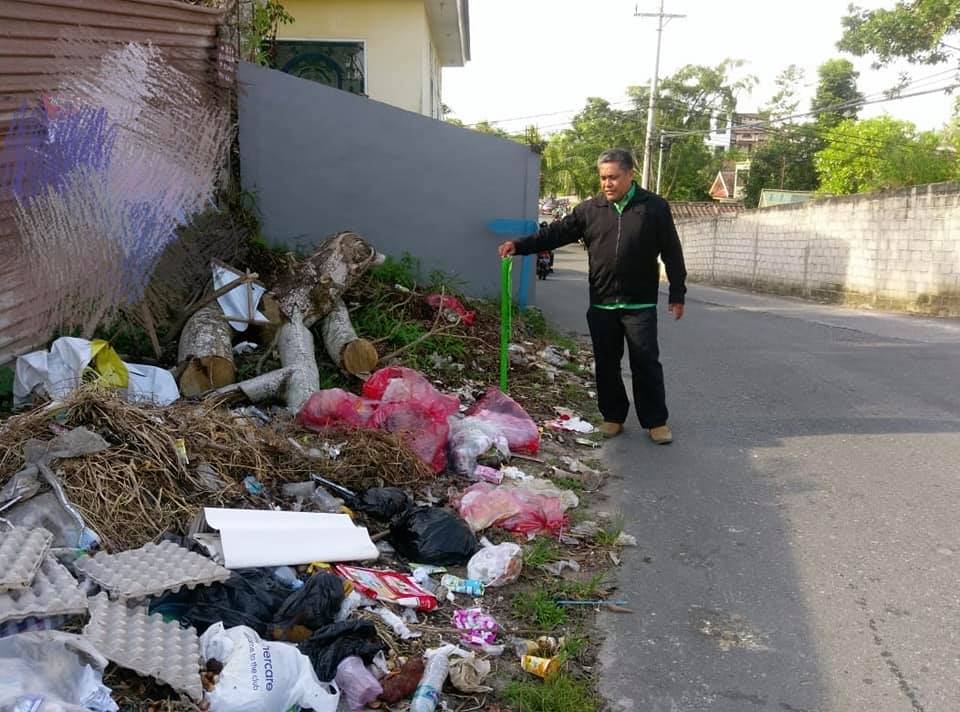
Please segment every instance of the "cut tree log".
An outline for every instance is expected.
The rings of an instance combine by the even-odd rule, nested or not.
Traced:
[[[276,297],[283,317],[290,319],[295,312],[299,312],[307,326],[311,326],[334,309],[337,300],[370,266],[381,262],[384,258],[373,246],[356,233],[345,231],[330,236],[321,243],[310,257],[302,261],[289,256],[287,272],[271,292]]]
[[[286,398],[287,408],[295,414],[312,393],[319,390],[319,373],[314,346],[313,333],[304,325],[303,318],[297,310],[281,328],[277,340],[277,347],[283,368],[292,370],[286,388]]]
[[[236,373],[233,359],[231,330],[219,306],[213,303],[195,312],[186,323],[180,337],[178,352],[178,383],[182,395],[187,397],[199,395],[213,389],[219,388],[234,382]]]
[[[330,357],[336,365],[351,374],[357,376],[370,373],[376,369],[379,359],[376,348],[370,341],[358,337],[350,319],[349,311],[342,300],[337,300],[334,309],[324,317],[321,323],[321,332],[325,348]]]
[[[242,393],[254,402],[283,397],[290,412],[297,413],[310,395],[319,389],[319,373],[311,327],[341,304],[341,295],[371,266],[382,262],[385,258],[360,236],[352,232],[343,232],[327,237],[307,260],[299,260],[292,253],[287,256],[287,270],[269,294],[276,300],[282,322],[274,340],[283,368],[208,394],[214,397]],[[351,351],[351,364],[355,360]],[[341,350],[341,359],[346,357]]]

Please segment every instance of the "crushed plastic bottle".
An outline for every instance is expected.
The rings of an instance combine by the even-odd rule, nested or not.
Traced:
[[[440,585],[450,591],[456,593],[467,594],[473,596],[483,596],[485,587],[483,581],[472,579],[466,579],[452,575],[447,574],[441,577]]]
[[[317,487],[311,496],[311,501],[318,511],[328,513],[336,513],[340,511],[342,506],[341,501],[334,497],[322,487]]]
[[[449,672],[450,656],[457,648],[452,645],[447,645],[425,652],[426,664],[424,672],[419,684],[414,692],[410,707],[410,712],[434,712],[438,706],[442,689]]]

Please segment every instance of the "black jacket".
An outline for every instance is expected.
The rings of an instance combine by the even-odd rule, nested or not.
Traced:
[[[638,187],[634,197],[620,215],[602,194],[582,202],[566,217],[515,243],[517,254],[524,255],[557,248],[583,238],[588,248],[589,260],[589,283],[591,304],[634,303],[657,303],[660,278],[658,256],[663,260],[669,282],[669,303],[684,303],[686,273],[681,246],[668,203],[661,197]]]

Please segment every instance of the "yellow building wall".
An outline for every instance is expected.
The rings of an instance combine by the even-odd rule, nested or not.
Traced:
[[[366,78],[367,93],[370,98],[418,113],[437,116],[440,74],[431,40],[424,0],[284,0],[284,6],[294,19],[294,23],[279,26],[278,39],[319,40],[363,40],[365,44]],[[435,91],[431,92],[431,77]]]

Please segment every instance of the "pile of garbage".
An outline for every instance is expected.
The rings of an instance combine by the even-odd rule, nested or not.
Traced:
[[[536,459],[541,429],[516,401],[493,387],[468,407],[414,370],[396,365],[373,373],[358,396],[336,388],[314,392],[294,417],[281,407],[266,410],[182,401],[160,406],[137,402],[95,383],[78,387],[60,399],[9,419],[0,430],[0,594],[0,665],[17,670],[16,683],[0,685],[0,706],[38,694],[47,702],[94,710],[119,709],[102,677],[109,662],[209,710],[363,709],[366,705],[408,702],[411,710],[432,710],[438,707],[446,681],[463,694],[486,692],[492,661],[516,650],[524,671],[547,678],[556,671],[557,661],[532,654],[530,645],[520,645],[481,602],[486,591],[516,582],[523,568],[522,546],[514,540],[495,544],[480,535],[491,528],[526,540],[535,536],[570,537],[568,510],[578,505],[577,495],[510,464],[518,454]]]
[[[500,594],[524,573],[524,544],[540,536],[569,547],[590,546],[598,525],[571,522],[570,512],[581,504],[576,493],[553,482],[577,482],[580,491],[596,491],[602,475],[573,457],[561,455],[562,469],[539,458],[543,444],[561,442],[568,432],[590,447],[592,426],[568,409],[539,409],[537,421],[511,396],[461,372],[448,356],[434,359],[447,381],[400,364],[395,352],[381,368],[376,347],[355,334],[343,298],[362,272],[376,261],[376,252],[353,233],[339,233],[306,260],[293,261],[270,293],[247,272],[214,263],[212,291],[183,314],[176,367],[170,369],[124,360],[107,341],[66,337],[17,361],[14,396],[25,411],[0,422],[0,670],[0,709],[25,704],[100,711],[174,700],[214,712],[361,709],[367,706],[428,712],[442,706],[445,695],[485,696],[501,660],[519,674],[548,679],[560,669],[559,645],[517,634]],[[415,295],[433,329],[485,327],[483,319],[450,294]],[[574,355],[526,342],[513,348],[515,367],[545,371],[551,384]],[[311,329],[317,324],[328,356],[345,374],[359,375],[357,391],[319,387]],[[254,332],[279,354],[279,368],[244,379],[237,367]],[[572,558],[537,567],[540,576],[580,570],[577,560]],[[346,267],[334,284],[322,277],[333,263]]]

